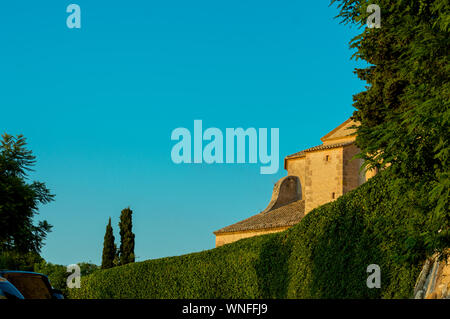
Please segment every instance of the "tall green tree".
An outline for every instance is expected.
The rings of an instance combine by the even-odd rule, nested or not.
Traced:
[[[114,261],[115,261],[117,248],[115,242],[115,238],[113,234],[113,229],[111,223],[111,218],[109,218],[109,221],[106,227],[106,229],[104,239],[101,268],[104,269],[111,268],[115,266]]]
[[[48,232],[50,232],[52,227],[47,221],[40,221],[34,225],[34,219],[38,213],[38,206],[52,201],[54,197],[44,183],[36,181],[32,182],[28,182],[28,174],[32,169],[35,164],[35,157],[32,153],[26,146],[26,140],[22,135],[12,136],[5,133],[2,137],[0,144],[0,253],[15,251],[19,254],[26,254],[30,253],[39,254]]]
[[[134,262],[135,260],[134,248],[135,246],[135,236],[132,230],[132,210],[129,208],[125,208],[127,209],[122,210],[119,223],[121,240],[120,250],[120,262],[122,265]]]
[[[393,178],[402,178],[420,186],[420,191],[413,194],[398,194],[399,200],[408,200],[409,196],[422,198],[421,204],[410,209],[420,209],[429,218],[424,228],[424,232],[409,240],[406,246],[412,250],[424,249],[430,254],[436,251],[441,251],[450,246],[449,211],[450,184],[449,179],[449,164],[450,75],[449,59],[450,39],[449,31],[450,19],[450,4],[448,0],[403,0],[399,1],[379,0],[375,2],[381,8],[381,28],[366,28],[366,21],[373,12],[368,12],[368,6],[374,1],[360,0],[333,0],[340,10],[339,17],[343,23],[349,23],[364,28],[361,34],[352,39],[349,46],[356,51],[353,57],[367,61],[367,67],[354,70],[358,77],[367,83],[366,90],[353,96],[356,110],[352,117],[361,123],[358,129],[356,142],[361,149],[367,167],[387,168]]]

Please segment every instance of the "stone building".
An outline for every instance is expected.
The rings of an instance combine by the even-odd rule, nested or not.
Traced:
[[[284,164],[288,176],[282,178],[275,184],[271,200],[267,208],[260,213],[214,232],[216,236],[216,247],[244,238],[282,231],[299,222],[303,216],[315,208],[336,199],[340,196],[364,183],[368,179],[376,173],[372,171],[364,173],[360,172],[362,160],[352,158],[360,152],[355,143],[355,129],[351,127],[358,124],[349,119],[321,138],[322,144],[304,150],[285,157]]]

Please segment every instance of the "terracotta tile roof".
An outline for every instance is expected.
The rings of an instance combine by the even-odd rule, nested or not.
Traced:
[[[262,212],[246,219],[218,230],[213,233],[216,234],[252,230],[257,230],[275,228],[290,226],[297,224],[304,216],[305,205],[304,200],[299,200],[267,212]]]
[[[286,159],[289,158],[299,157],[304,156],[306,152],[308,152],[320,150],[329,149],[346,146],[354,143],[354,141],[346,141],[348,142],[343,142],[334,144],[324,145],[323,144],[309,148],[293,154],[286,156]]]

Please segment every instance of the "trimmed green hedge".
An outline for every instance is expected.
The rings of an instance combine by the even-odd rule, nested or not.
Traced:
[[[81,279],[81,288],[70,290],[70,298],[409,298],[420,270],[421,261],[425,259],[424,253],[413,244],[425,223],[425,216],[417,206],[410,190],[415,186],[406,181],[389,182],[383,174],[379,174],[357,189],[330,203],[313,210],[297,225],[283,232],[250,238],[210,250],[181,256],[144,261],[100,271]],[[381,289],[369,289],[365,283],[369,274],[365,271],[370,264],[378,264],[381,269]]]

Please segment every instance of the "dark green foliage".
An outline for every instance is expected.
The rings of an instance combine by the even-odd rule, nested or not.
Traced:
[[[413,196],[419,186],[405,179],[391,181],[384,172],[355,190],[341,197],[336,201],[322,206],[309,213],[299,224],[284,232],[245,239],[211,250],[180,256],[135,263],[100,271],[84,279],[80,289],[72,290],[70,296],[76,298],[410,298],[421,264],[425,257],[425,251],[414,239],[423,232],[426,218],[422,213],[418,198]],[[381,268],[381,289],[370,289],[366,287],[367,267],[371,264],[378,264]],[[405,255],[411,246],[415,247],[416,256]],[[393,188],[403,190],[404,196],[398,198]]]
[[[121,241],[119,253],[120,255],[120,264],[123,265],[135,262],[134,246],[135,248],[135,236],[132,230],[132,211],[129,207],[121,211],[120,220],[119,224]]]
[[[369,167],[384,167],[387,163],[391,165],[390,173],[392,178],[408,178],[430,186],[425,194],[424,189],[419,190],[423,202],[418,206],[434,208],[423,213],[428,215],[428,226],[420,238],[416,238],[429,254],[443,250],[450,246],[449,213],[449,165],[450,73],[449,61],[450,39],[449,30],[450,2],[446,0],[404,0],[400,1],[381,0],[374,2],[381,7],[381,28],[365,28],[362,33],[352,40],[350,47],[356,49],[355,58],[364,60],[370,64],[367,68],[355,70],[358,77],[368,83],[366,90],[354,96],[354,119],[361,122],[356,140]],[[368,17],[367,6],[373,2],[365,0],[334,0],[340,9],[339,17],[346,23],[364,26]],[[401,194],[400,188],[391,191]],[[414,254],[412,249],[407,253]]]
[[[63,265],[53,264],[43,260],[40,262],[35,264],[33,271],[44,274],[48,277],[53,288],[61,290],[64,296],[67,297],[69,293],[69,289],[67,286],[67,279],[70,274],[67,270],[67,267]],[[95,272],[99,267],[94,264],[82,262],[77,264],[80,267],[81,279],[82,281],[85,275],[86,276]]]
[[[21,134],[16,137],[7,134],[3,134],[0,146],[0,252],[13,251],[17,253],[26,254],[30,252],[38,254],[40,251],[47,234],[51,230],[51,226],[44,220],[35,225],[32,220],[38,213],[38,205],[47,203],[53,200],[53,196],[43,183],[35,181],[31,183],[27,183],[27,172],[31,171],[31,167],[35,164],[35,158],[30,150],[26,150],[26,140]]]
[[[109,218],[109,221],[106,227],[106,232],[105,232],[103,249],[102,258],[102,263],[101,268],[104,269],[110,268],[115,266],[114,262],[116,258],[117,252],[116,253],[117,247],[116,249],[115,239],[113,234],[113,230],[111,224],[111,218]]]
[[[81,277],[87,276],[87,275],[91,274],[99,269],[100,269],[100,267],[94,264],[86,262],[85,262],[78,263],[79,268],[80,266]]]
[[[34,265],[43,261],[43,258],[38,254],[34,252],[20,253],[16,251],[4,251],[0,253],[0,269],[14,270],[27,271],[33,271]]]
[[[424,226],[426,219],[419,206],[420,199],[408,196],[415,185],[406,180],[398,180],[393,183],[385,176],[377,176],[356,190],[327,205],[322,206],[307,215],[295,230],[291,230],[293,245],[291,260],[291,273],[295,274],[290,284],[291,297],[310,298],[401,298],[410,297],[423,260],[426,256],[424,249],[411,241],[425,230]],[[368,289],[366,285],[367,274],[365,269],[370,264],[376,264],[381,267],[382,289]],[[392,190],[399,188],[404,191],[404,196],[398,197]],[[412,244],[416,255],[407,254]]]

